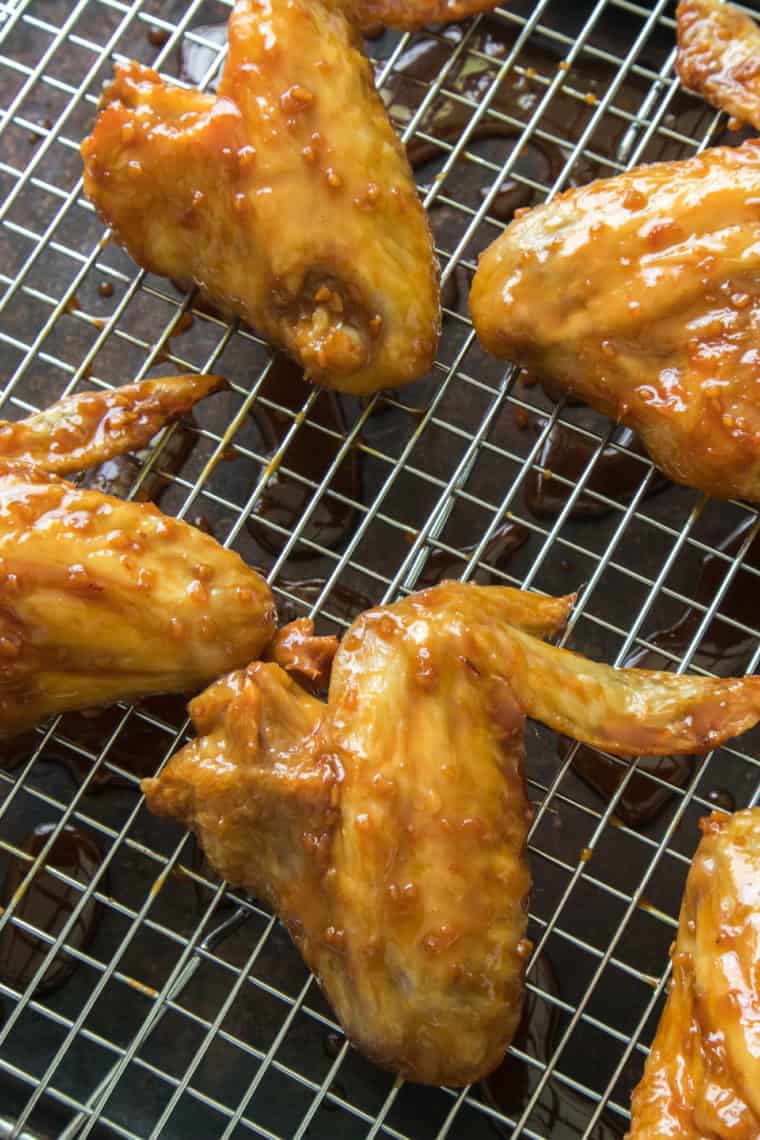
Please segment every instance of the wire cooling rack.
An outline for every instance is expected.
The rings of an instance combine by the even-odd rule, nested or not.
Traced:
[[[372,41],[379,87],[411,151],[443,267],[445,329],[434,373],[409,389],[363,401],[328,398],[305,385],[248,330],[231,327],[167,282],[145,275],[111,244],[83,195],[78,150],[114,61],[133,57],[212,88],[222,59],[228,4],[211,0],[5,0],[0,3],[0,342],[3,415],[13,419],[82,387],[112,386],[159,371],[214,369],[232,383],[142,454],[99,469],[91,479],[116,493],[148,498],[210,531],[268,574],[284,617],[312,613],[321,629],[341,629],[362,608],[447,575],[580,595],[565,641],[604,660],[722,672],[754,670],[758,660],[756,516],[741,504],[719,504],[662,482],[630,438],[480,353],[467,317],[466,294],[477,256],[513,209],[637,162],[689,155],[729,136],[723,118],[680,90],[673,74],[673,7],[663,2],[519,0],[461,26]],[[349,1046],[283,930],[262,907],[217,883],[189,836],[145,812],[136,781],[168,759],[187,731],[182,701],[162,700],[91,716],[68,716],[7,747],[0,756],[0,845],[4,866],[0,921],[0,1134],[20,1137],[440,1137],[620,1137],[662,1001],[680,897],[702,814],[756,802],[760,775],[750,736],[708,757],[627,764],[567,746],[539,727],[528,731],[528,788],[537,808],[529,842],[534,879],[527,1016],[504,1065],[488,1083],[457,1093],[405,1085],[370,1065]]]

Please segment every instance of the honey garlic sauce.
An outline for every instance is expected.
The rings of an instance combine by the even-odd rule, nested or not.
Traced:
[[[271,523],[290,532],[298,525],[313,496],[313,484],[320,484],[338,452],[347,428],[346,416],[336,393],[322,391],[290,443],[280,465],[271,475],[245,525],[260,545],[277,557],[282,547],[281,533],[266,524]],[[362,474],[362,452],[354,446],[333,473],[328,492],[320,496],[302,530],[305,542],[297,544],[291,554],[292,560],[313,557],[313,549],[306,543],[315,542],[330,549],[338,547],[351,533],[357,515],[353,503],[361,500]],[[305,396],[303,371],[282,354],[277,354],[273,360],[252,413],[266,448],[274,455],[302,407]],[[272,407],[271,403],[281,405],[287,412]]]
[[[16,908],[16,916],[30,926],[55,939],[71,915],[82,894],[103,860],[99,848],[91,837],[73,826],[65,825],[51,847],[45,862],[28,885]],[[22,927],[9,922],[0,935],[0,976],[15,989],[23,992],[46,956],[50,943]],[[85,904],[67,938],[66,946],[83,951],[95,933],[100,917],[101,906],[94,898]],[[51,992],[66,982],[79,963],[77,958],[62,949],[52,960],[36,987],[37,996]],[[6,905],[13,897],[28,873],[30,862],[15,857],[9,865],[0,894],[0,905]],[[38,856],[57,824],[39,824],[23,842],[22,849],[32,860]],[[52,874],[47,868],[56,868],[80,886],[70,884]]]

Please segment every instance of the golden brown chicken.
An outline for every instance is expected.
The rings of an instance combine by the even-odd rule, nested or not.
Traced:
[[[226,311],[241,316],[297,359],[312,379],[347,392],[363,393],[412,381],[431,368],[440,320],[436,265],[430,233],[406,157],[374,88],[371,69],[339,4],[311,0],[238,0],[229,21],[229,53],[217,97],[165,84],[155,72],[134,63],[118,68],[92,135],[82,143],[86,193],[137,262],[149,270],[198,287]]]
[[[410,3],[399,0],[346,0],[343,6],[353,20],[366,29],[380,25],[408,30],[414,30],[427,24],[459,21],[477,13],[495,8],[500,0],[414,0]]]
[[[702,822],[703,836],[688,877],[672,959],[673,971],[672,988],[646,1065],[643,1079],[633,1094],[630,1140],[758,1140],[760,1129],[760,808],[725,816],[716,813]]]
[[[220,384],[216,376],[142,382],[114,392],[75,396],[17,425],[0,425],[0,736],[13,736],[52,714],[160,692],[189,692],[260,654],[274,633],[275,611],[270,589],[259,575],[212,538],[179,521],[165,517],[153,504],[127,502],[70,484],[45,470],[75,470],[144,443],[168,420]],[[22,455],[26,462],[4,458]]]
[[[275,635],[267,648],[265,659],[276,663],[306,686],[317,691],[327,688],[333,660],[338,647],[338,640],[333,636],[315,636],[313,620],[306,618],[299,618],[280,628]]]
[[[684,86],[697,93],[713,106],[760,130],[760,27],[744,12],[734,5],[713,0],[680,0],[677,11],[677,71]]]
[[[115,455],[137,450],[147,445],[163,426],[187,412],[202,398],[224,386],[224,379],[214,375],[184,375],[151,379],[110,390],[88,391],[64,398],[49,408],[17,422],[0,422],[0,460],[19,460],[55,474],[64,474],[83,470]]]
[[[620,754],[706,750],[760,717],[760,678],[728,681],[610,669],[541,642],[563,625],[573,598],[551,599],[503,588],[446,583],[397,603],[367,612],[352,625],[334,658],[327,705],[307,694],[275,664],[257,664],[218,682],[190,704],[198,738],[176,755],[158,778],[142,782],[150,809],[192,826],[213,866],[233,884],[242,885],[276,909],[321,983],[350,1039],[376,1062],[417,1081],[461,1085],[487,1074],[499,1063],[518,1024],[522,1000],[529,877],[524,848],[531,815],[523,774],[523,726],[526,712],[586,742]]]
[[[760,142],[751,141],[738,148],[713,149],[691,160],[644,167],[567,193],[513,221],[502,236],[482,255],[471,294],[471,311],[479,337],[489,351],[527,367],[639,433],[653,460],[669,478],[720,497],[760,498]]]

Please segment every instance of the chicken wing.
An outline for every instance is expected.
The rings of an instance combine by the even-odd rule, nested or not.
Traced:
[[[760,1135],[760,1049],[758,1039],[760,1017],[760,808],[741,811],[730,817],[716,813],[702,821],[703,836],[688,877],[672,959],[673,985],[646,1065],[643,1078],[633,1095],[630,1140],[756,1140]]]
[[[112,390],[80,393],[64,398],[49,408],[17,422],[0,422],[0,460],[19,460],[56,474],[64,474],[83,470],[115,455],[144,448],[165,424],[187,412],[201,399],[224,385],[223,378],[213,375],[186,375],[151,379]]]
[[[751,17],[732,4],[711,0],[680,0],[677,11],[677,71],[684,86],[697,93],[713,106],[760,130],[760,29]]]
[[[274,633],[275,611],[270,589],[259,575],[212,538],[179,521],[163,516],[153,504],[128,502],[67,483],[50,472],[78,470],[146,443],[164,424],[223,383],[218,376],[191,376],[143,381],[117,390],[68,397],[49,409],[16,424],[0,424],[0,737],[19,733],[52,714],[160,692],[191,692],[227,670],[243,665],[263,650]]]
[[[267,649],[265,657],[282,667],[285,671],[294,676],[303,684],[317,689],[325,689],[328,685],[332,663],[338,647],[338,640],[333,636],[315,637],[313,620],[306,618],[299,618],[289,623],[278,630]]]
[[[358,394],[406,383],[425,373],[432,364],[440,322],[437,269],[430,233],[406,157],[375,90],[370,66],[339,4],[307,0],[238,0],[229,21],[229,53],[217,97],[165,84],[155,72],[136,63],[118,67],[92,135],[82,144],[86,193],[136,261],[150,271],[196,286],[228,313],[239,315],[296,358],[311,378],[327,386]]]
[[[497,6],[500,0],[413,0],[412,4],[400,0],[349,0],[344,6],[353,20],[365,29],[383,26],[409,30],[417,29],[427,24],[460,21],[480,12],[491,10]]]
[[[573,598],[548,599],[504,588],[448,583],[364,614],[349,629],[334,659],[327,705],[307,694],[276,664],[256,664],[213,685],[189,706],[199,737],[175,756],[159,777],[142,782],[150,809],[193,827],[213,866],[231,882],[245,887],[277,909],[352,1040],[373,1060],[416,1081],[460,1085],[487,1074],[499,1063],[518,1024],[522,1002],[529,878],[524,848],[531,815],[523,773],[523,727],[526,712],[589,743],[627,755],[646,749],[690,752],[707,748],[755,722],[760,714],[760,678],[723,681],[610,669],[541,642],[563,625]]]
[[[153,504],[128,502],[75,486],[28,465],[2,462],[0,466],[0,735],[11,736],[58,712],[97,706],[153,693],[193,691],[225,671],[257,657],[274,633],[275,610],[267,584],[237,556],[197,529],[163,515]]]
[[[672,479],[719,497],[760,500],[760,246],[760,143],[753,140],[737,148],[716,148],[690,160],[644,167],[567,193],[515,220],[482,256],[472,289],[471,311],[479,337],[487,349],[527,367],[638,432],[655,463]]]

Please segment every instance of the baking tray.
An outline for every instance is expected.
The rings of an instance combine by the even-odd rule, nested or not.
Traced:
[[[467,316],[467,293],[477,257],[516,208],[638,162],[691,155],[708,145],[742,138],[675,81],[673,5],[661,2],[518,0],[465,24],[370,41],[380,89],[412,159],[443,267],[444,330],[435,370],[419,384],[363,401],[319,393],[246,328],[234,328],[163,280],[140,272],[108,238],[82,193],[79,149],[115,60],[137,58],[170,76],[214,88],[230,4],[211,0],[5,0],[0,3],[0,367],[2,416],[15,419],[65,394],[166,372],[220,370],[232,383],[142,453],[104,466],[86,478],[117,494],[147,499],[213,533],[270,577],[282,618],[312,614],[320,630],[341,632],[361,609],[448,576],[580,595],[564,643],[606,661],[727,674],[755,670],[759,654],[757,515],[741,504],[721,504],[663,482],[630,435],[480,352]],[[43,1137],[262,1137],[367,1138],[620,1137],[662,1002],[679,901],[702,814],[754,804],[760,792],[756,734],[704,758],[624,762],[569,744],[535,725],[528,730],[528,786],[536,811],[529,844],[533,873],[527,1015],[504,1064],[489,1081],[460,1092],[405,1085],[352,1050],[281,926],[260,904],[218,883],[187,833],[146,813],[136,781],[162,764],[186,736],[183,700],[158,699],[89,716],[69,715],[3,748],[0,767],[0,1135]]]

